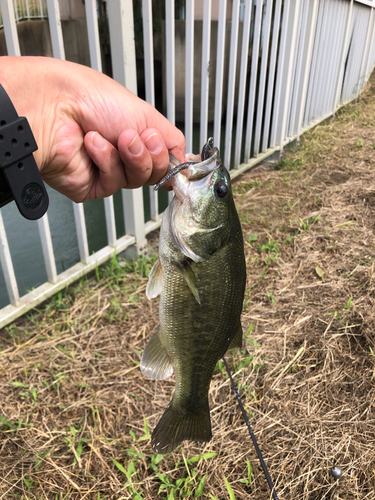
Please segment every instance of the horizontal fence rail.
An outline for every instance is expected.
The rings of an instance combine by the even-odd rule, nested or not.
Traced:
[[[336,112],[339,107],[356,98],[363,89],[375,64],[375,4],[369,0],[211,0],[176,2],[169,0],[109,0],[86,0],[83,9],[87,31],[88,58],[92,67],[102,72],[106,54],[110,56],[112,77],[159,109],[186,134],[188,151],[197,152],[211,134],[233,178],[271,155],[280,155],[287,144],[297,139],[307,130]],[[103,221],[100,244],[92,252],[93,223],[89,216],[94,205],[76,204],[51,193],[51,210],[37,223],[38,231],[33,231],[33,252],[43,264],[40,278],[30,284],[26,277],[27,268],[16,254],[23,244],[21,225],[32,222],[10,223],[17,210],[11,205],[0,210],[0,286],[7,303],[0,310],[0,328],[5,326],[55,293],[80,278],[116,254],[132,246],[138,254],[146,248],[146,235],[160,226],[161,215],[168,202],[168,195],[141,188],[134,190],[123,190],[95,205]],[[70,4],[61,0],[0,0],[0,22],[9,55],[21,55],[18,25],[24,20],[47,18],[52,56],[65,60],[69,47],[65,45],[61,21],[61,9],[66,12]],[[59,238],[56,229],[62,211],[55,207],[68,203],[70,245],[76,248],[75,261],[64,268],[59,259]],[[104,11],[109,33],[109,52],[103,53],[103,36],[98,18]]]

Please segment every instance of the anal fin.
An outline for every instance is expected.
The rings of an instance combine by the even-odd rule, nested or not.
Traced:
[[[235,335],[230,344],[228,349],[239,348],[243,347],[242,346],[242,339],[243,335],[242,328],[241,323],[238,328]]]
[[[162,342],[160,332],[160,327],[157,328],[147,344],[142,355],[140,365],[141,370],[144,375],[155,380],[164,380],[170,377],[173,373],[173,366],[170,358]]]

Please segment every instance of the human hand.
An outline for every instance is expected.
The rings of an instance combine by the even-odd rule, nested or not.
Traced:
[[[82,202],[88,199],[101,198],[111,195],[121,188],[136,188],[145,184],[153,185],[167,173],[169,161],[169,152],[183,162],[185,151],[185,140],[183,134],[153,107],[133,94],[118,83],[101,73],[84,66],[56,59],[41,57],[0,57],[0,82],[7,92],[20,116],[27,117],[39,148],[34,155],[43,179],[49,185],[76,202]]]

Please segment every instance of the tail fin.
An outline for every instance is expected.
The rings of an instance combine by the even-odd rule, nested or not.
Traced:
[[[184,440],[201,441],[208,442],[212,437],[211,426],[208,402],[206,407],[201,410],[192,412],[180,408],[172,399],[153,432],[151,443],[154,450],[158,453],[163,454],[171,452]]]

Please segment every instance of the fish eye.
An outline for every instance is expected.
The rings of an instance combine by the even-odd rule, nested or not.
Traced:
[[[224,182],[219,182],[215,187],[215,192],[217,196],[221,199],[225,198],[227,195],[229,190],[227,184]]]

